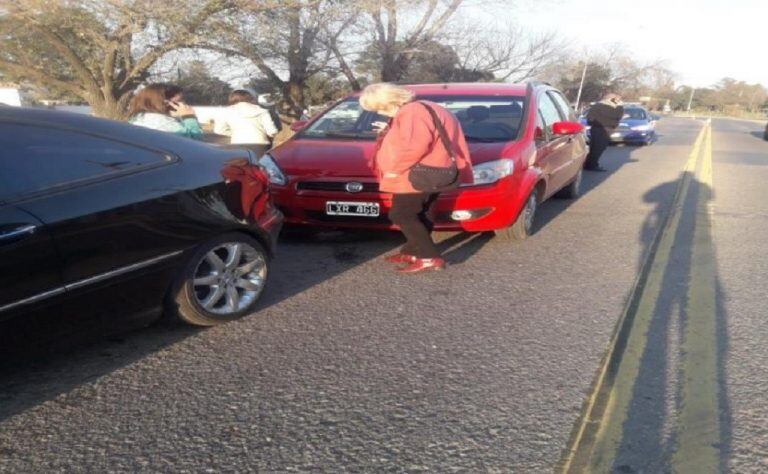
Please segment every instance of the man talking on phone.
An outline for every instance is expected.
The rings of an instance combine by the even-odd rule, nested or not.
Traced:
[[[610,143],[610,134],[617,128],[622,117],[623,117],[624,111],[620,96],[614,93],[607,93],[602,100],[594,104],[589,110],[587,114],[587,122],[590,127],[590,150],[583,169],[592,171],[603,172],[607,170],[600,166],[599,161],[601,156]]]

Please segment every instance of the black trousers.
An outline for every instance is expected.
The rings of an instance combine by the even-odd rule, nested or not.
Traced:
[[[413,255],[419,258],[438,258],[440,254],[431,237],[432,223],[427,216],[428,210],[437,198],[438,194],[418,193],[398,194],[393,195],[392,205],[389,215],[391,221],[399,226],[407,241],[400,251],[405,254]]]
[[[599,160],[601,156],[610,143],[610,140],[608,132],[604,127],[597,125],[592,125],[590,132],[590,150],[584,165],[586,169],[599,167]]]

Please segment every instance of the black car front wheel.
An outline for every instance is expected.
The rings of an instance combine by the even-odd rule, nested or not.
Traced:
[[[269,267],[268,257],[262,245],[255,239],[245,234],[229,233],[216,238],[200,246],[190,259],[174,286],[169,297],[170,311],[184,322],[200,326],[212,326],[237,319],[253,311],[266,284]]]

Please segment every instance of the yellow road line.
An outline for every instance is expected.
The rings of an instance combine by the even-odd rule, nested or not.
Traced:
[[[700,150],[709,129],[708,122],[699,133],[683,170],[683,175],[673,201],[673,206],[658,234],[642,268],[600,368],[590,396],[585,403],[583,413],[572,434],[569,445],[557,470],[564,472],[609,472],[621,441],[622,428],[632,397],[632,389],[640,367],[640,361],[647,342],[646,335],[661,288],[665,267],[671,253],[675,235],[680,222],[680,212],[700,156]]]
[[[691,265],[683,343],[682,384],[677,444],[672,460],[672,469],[678,473],[706,473],[719,471],[721,458],[720,445],[718,358],[716,288],[716,263],[711,229],[712,225],[709,209],[712,195],[712,139],[710,130],[705,141],[702,166],[699,175],[697,211],[691,255]]]

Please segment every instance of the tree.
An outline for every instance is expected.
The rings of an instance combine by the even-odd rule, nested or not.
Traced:
[[[419,48],[415,49],[407,69],[402,72],[401,81],[409,83],[465,82],[490,81],[495,79],[492,72],[466,68],[461,66],[459,57],[453,47],[435,41],[423,42]],[[356,64],[357,71],[364,76],[375,77],[379,71],[382,60],[379,48],[371,44],[360,57]]]
[[[555,34],[528,35],[513,27],[498,27],[482,23],[456,19],[458,10],[468,1],[450,0],[420,0],[409,2],[394,0],[369,0],[362,3],[363,14],[361,20],[362,28],[373,37],[358,56],[355,69],[359,75],[366,76],[375,81],[418,82],[464,82],[502,80],[523,80],[534,76],[554,60],[559,44]],[[342,68],[346,76],[350,76],[349,72]],[[502,2],[488,1],[483,4]],[[349,38],[340,39],[349,42]]]
[[[598,100],[607,92],[616,92],[623,96],[625,100],[638,100],[642,97],[649,96],[666,101],[674,91],[674,74],[665,68],[662,61],[640,62],[625,53],[622,47],[614,45],[603,52],[575,55],[566,53],[543,72],[543,76],[560,87],[566,94],[569,99],[575,101],[577,97],[585,62],[587,66],[581,102],[586,103]]]
[[[476,71],[488,74],[497,80],[503,81],[510,80],[518,82],[534,77],[554,64],[558,64],[558,53],[561,49],[558,38],[555,33],[527,34],[520,29],[510,26],[498,26],[474,23],[465,23],[462,28],[451,28],[452,34],[446,41],[453,46],[459,58],[458,67],[468,71]]]
[[[294,119],[300,116],[306,105],[305,91],[308,79],[327,68],[332,54],[320,37],[323,29],[348,8],[347,3],[337,0],[296,0],[281,3],[273,9],[244,10],[241,14],[220,20],[208,36],[210,40],[206,42],[205,47],[233,58],[245,58],[253,64],[262,76],[271,82],[282,94],[284,112]]]
[[[592,62],[586,64],[586,72],[584,79],[583,87],[580,100],[582,104],[586,104],[600,100],[605,93],[611,86],[611,72],[609,68],[603,65]],[[577,98],[582,76],[584,69],[584,63],[574,63],[566,66],[563,73],[560,77],[556,84],[569,100],[575,102]]]
[[[173,0],[161,2],[145,0],[26,0],[22,2],[2,2],[3,15],[0,19],[0,70],[4,75],[56,91],[75,95],[90,104],[95,114],[103,117],[122,118],[134,90],[149,78],[153,66],[164,56],[172,51],[195,46],[199,40],[197,32],[213,19],[235,8],[237,2],[228,0],[205,0],[193,1]]]
[[[176,82],[184,91],[184,96],[187,103],[199,105],[217,105],[226,104],[229,94],[232,90],[229,84],[211,75],[205,63],[201,61],[197,60],[191,62],[184,68],[180,70],[178,79]]]
[[[379,71],[374,80],[393,82],[402,80],[406,74],[410,64],[424,46],[435,40],[464,0],[448,0],[443,7],[438,0],[369,0],[364,8],[374,33],[372,44],[380,61]],[[399,20],[399,15],[404,12],[420,14],[417,21],[411,30],[403,32]]]
[[[340,99],[351,92],[351,85],[343,78],[332,77],[321,73],[313,76],[307,81],[305,94],[307,105],[310,106],[324,105],[330,102]]]

